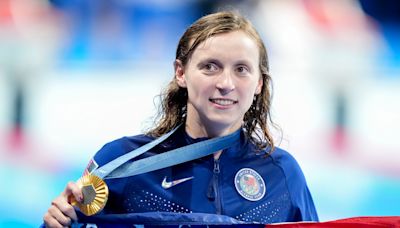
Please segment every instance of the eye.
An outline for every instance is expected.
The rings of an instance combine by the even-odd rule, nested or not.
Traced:
[[[206,63],[205,65],[204,63],[203,69],[208,72],[213,72],[218,71],[218,66],[216,64],[212,63]]]
[[[239,65],[236,69],[236,73],[237,72],[242,75],[248,74],[249,72],[249,68],[246,66],[241,65],[240,67]]]

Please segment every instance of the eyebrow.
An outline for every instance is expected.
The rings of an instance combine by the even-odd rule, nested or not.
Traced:
[[[243,60],[239,60],[234,64],[237,65],[245,65],[251,67],[252,65],[251,61],[246,60],[242,59]]]
[[[201,66],[205,64],[203,63],[214,63],[221,66],[223,65],[221,61],[215,58],[208,57],[210,58],[201,59],[197,65],[197,66]],[[237,61],[236,60],[234,65],[245,65],[251,67],[252,67],[252,62],[245,59],[241,59]]]
[[[199,64],[198,62],[197,67],[201,67],[202,66],[206,63],[214,63],[220,66],[222,66],[222,62],[217,59],[213,58],[206,58],[204,59],[199,61]]]

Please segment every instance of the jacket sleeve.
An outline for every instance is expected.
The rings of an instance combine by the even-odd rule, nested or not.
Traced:
[[[306,184],[300,189],[300,192],[296,194],[296,197],[292,198],[294,206],[297,207],[297,212],[295,216],[295,219],[299,221],[319,221],[317,213],[312,197],[308,188]]]
[[[319,221],[317,213],[311,194],[307,185],[306,180],[302,171],[298,163],[292,155],[282,149],[279,154],[280,154],[279,159],[278,159],[286,179],[286,183],[290,196],[293,208],[294,208],[293,221]]]

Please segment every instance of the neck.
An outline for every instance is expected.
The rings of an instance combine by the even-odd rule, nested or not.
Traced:
[[[223,136],[227,135],[237,130],[241,127],[241,123],[230,124],[218,123],[210,122],[206,120],[202,120],[198,115],[187,115],[185,126],[185,130],[187,134],[193,138],[199,138],[204,137],[211,138]]]
[[[210,138],[218,137],[227,135],[237,130],[239,128],[226,128],[222,130],[220,129],[214,130],[216,129],[210,128],[205,127],[207,126],[201,125],[196,125],[190,124],[188,120],[186,121],[185,130],[186,132],[190,137],[195,138],[205,137]],[[214,153],[214,160],[218,160],[222,153],[222,149]]]
[[[212,138],[224,136],[234,132],[234,131],[238,130],[239,127],[235,127],[220,129],[221,128],[216,129],[212,127],[208,127],[203,125],[198,126],[194,126],[191,124],[187,122],[185,126],[186,133],[189,134],[190,137],[195,138],[199,138],[203,137]]]

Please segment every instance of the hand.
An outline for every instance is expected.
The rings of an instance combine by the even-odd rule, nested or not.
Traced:
[[[69,182],[66,187],[64,191],[56,198],[52,201],[51,205],[48,210],[43,217],[44,223],[46,227],[66,227],[70,226],[72,221],[76,221],[77,217],[76,213],[73,207],[70,203],[68,199],[73,196],[77,201],[82,202],[83,200],[83,195],[81,189],[77,185],[77,184],[73,182]]]

